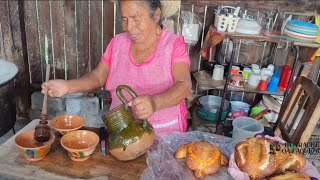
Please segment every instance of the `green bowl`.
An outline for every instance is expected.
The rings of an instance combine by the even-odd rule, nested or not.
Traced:
[[[216,122],[218,118],[219,113],[218,111],[216,112],[211,112],[203,108],[199,107],[197,107],[197,114],[200,118],[210,121]],[[230,108],[230,106],[227,110],[222,112],[221,116],[221,120],[225,120],[229,112]]]
[[[256,115],[262,111],[264,110],[264,108],[257,106],[252,108],[251,107],[251,112],[249,116],[252,117]]]

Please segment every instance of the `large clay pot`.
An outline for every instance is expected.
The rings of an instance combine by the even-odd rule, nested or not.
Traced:
[[[117,107],[105,114],[102,118],[110,133],[108,140],[108,149],[110,153],[118,159],[124,161],[131,160],[136,158],[145,153],[153,143],[155,135],[152,125],[146,120],[136,120],[130,108],[126,105],[128,101],[123,95],[121,91],[126,90],[134,99],[137,95],[130,87],[123,85],[119,85],[116,90],[117,95],[123,103],[123,104]]]

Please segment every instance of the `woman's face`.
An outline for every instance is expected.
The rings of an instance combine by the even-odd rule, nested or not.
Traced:
[[[147,8],[143,3],[144,2],[132,1],[121,1],[120,3],[121,17],[122,27],[124,31],[128,32],[129,35],[133,42],[136,43],[142,44],[149,41],[155,34],[157,26],[157,22],[151,17]]]

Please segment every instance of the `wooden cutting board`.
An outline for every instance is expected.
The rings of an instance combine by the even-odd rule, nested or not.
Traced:
[[[76,178],[85,179],[138,179],[147,166],[145,162],[147,157],[146,154],[132,161],[123,162],[118,160],[108,153],[107,156],[103,156],[101,152],[100,142],[89,160],[81,162],[72,161],[67,154],[67,152],[60,144],[61,134],[60,136],[56,134],[56,139],[49,154],[43,160],[36,162],[30,162],[21,157],[16,149],[0,146],[0,177],[5,177],[9,179],[78,179]],[[93,131],[98,134],[98,128],[85,128]]]

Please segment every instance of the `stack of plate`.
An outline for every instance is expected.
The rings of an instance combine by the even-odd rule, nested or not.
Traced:
[[[259,34],[261,29],[261,27],[255,20],[251,19],[248,19],[247,18],[239,20],[238,24],[237,25],[236,32],[244,34],[255,35]]]
[[[289,39],[296,41],[309,42],[313,42],[316,40],[318,32],[318,26],[314,24],[302,21],[296,20],[291,20],[289,21],[288,21],[285,28],[284,33],[287,37]]]

